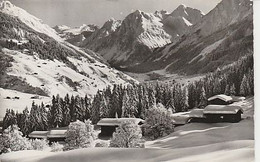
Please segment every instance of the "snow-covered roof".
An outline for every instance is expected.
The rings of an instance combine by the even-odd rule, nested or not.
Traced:
[[[143,122],[145,121],[139,118],[104,118],[100,120],[97,124],[97,125],[102,126],[118,126],[125,121],[130,121],[136,124],[140,124],[138,123]]]
[[[237,102],[245,100],[245,97],[237,96],[231,96],[233,101],[236,102]]]
[[[211,101],[218,98],[219,99],[220,99],[226,102],[231,101],[232,101],[232,97],[228,96],[224,94],[219,94],[221,95],[216,95],[209,98],[208,97],[208,101]]]
[[[35,131],[31,132],[28,136],[31,138],[41,138],[46,139],[47,137],[47,135],[48,131]]]
[[[239,111],[240,111],[244,112],[243,111],[242,107],[235,105],[208,105],[208,107],[207,105],[203,111],[203,114],[235,114]]]
[[[50,130],[47,135],[48,138],[61,138],[65,137],[65,132],[66,134],[67,130]]]
[[[189,114],[189,117],[194,118],[205,118],[204,114],[203,113],[203,109],[196,109],[198,108],[191,110]]]

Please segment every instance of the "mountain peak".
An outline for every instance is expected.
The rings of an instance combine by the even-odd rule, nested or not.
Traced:
[[[43,21],[36,17],[32,15],[23,9],[16,6],[11,3],[12,2],[6,1],[4,1],[0,3],[0,11],[11,16],[16,17],[21,21],[34,30],[38,32],[43,33],[57,40],[58,41],[62,41],[62,40],[57,34],[54,29],[45,24],[43,24]]]
[[[102,28],[107,30],[108,31],[114,31],[118,28],[117,27],[121,25],[121,20],[116,20],[113,18],[111,18],[107,21],[106,21],[102,27]]]
[[[188,7],[184,4],[179,5],[177,8],[184,9],[186,9]]]

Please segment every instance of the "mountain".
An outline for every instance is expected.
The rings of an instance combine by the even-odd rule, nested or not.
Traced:
[[[173,41],[182,35],[189,31],[190,27],[191,26],[197,23],[201,20],[204,15],[201,11],[193,8],[187,7],[185,5],[181,5],[175,9],[171,14],[166,14],[163,16],[163,20],[164,28],[167,32],[168,33],[170,33],[173,38],[172,39]]]
[[[181,35],[183,35],[192,24],[195,23],[201,19],[203,15],[200,11],[182,5],[170,14],[164,11],[158,11],[154,13],[146,13],[142,11],[138,10],[128,15],[122,22],[114,20],[110,20],[104,24],[101,28],[97,30],[89,37],[84,40],[79,46],[90,49],[101,54],[109,63],[118,68],[122,67],[126,67],[130,65],[137,65],[146,59],[151,56],[152,51],[156,48],[165,46],[173,41],[177,41]]]
[[[215,8],[206,15],[202,17],[202,19],[191,27],[177,42],[173,42],[157,49],[153,50],[148,59],[137,65],[125,69],[132,72],[147,72],[157,70],[163,70],[167,73],[192,74],[204,73],[213,71],[222,66],[232,63],[248,53],[248,52],[253,50],[253,11],[252,2],[249,0],[222,0]]]
[[[16,17],[21,21],[34,30],[41,33],[45,33],[47,35],[55,39],[56,40],[61,41],[61,38],[57,36],[57,33],[52,28],[45,24],[38,18],[30,14],[26,11],[18,7],[17,7],[10,2],[8,1],[4,1],[0,3],[0,11],[3,13]]]
[[[3,1],[0,5],[0,20],[1,24],[0,29],[0,68],[1,72],[0,87],[6,89],[10,89],[26,93],[28,93],[49,96],[59,94],[63,96],[67,93],[83,96],[86,94],[90,95],[94,95],[98,89],[102,89],[113,84],[128,84],[136,81],[130,77],[112,68],[108,65],[103,63],[98,58],[93,51],[81,49],[73,45],[62,40],[53,29],[43,23],[37,18],[31,15],[24,10],[17,7],[7,1]]]
[[[57,26],[56,25],[53,29],[57,32],[59,36],[68,42],[74,45],[77,45],[92,34],[95,30],[97,30],[99,27],[95,25],[89,25],[83,24],[82,26],[78,27],[71,28],[65,25]]]

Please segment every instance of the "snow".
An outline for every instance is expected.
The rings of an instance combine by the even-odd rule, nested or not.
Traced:
[[[30,111],[31,106],[33,101],[37,104],[41,104],[42,101],[45,104],[50,104],[51,102],[51,98],[49,97],[39,96],[39,99],[32,99],[30,98],[36,95],[32,94],[24,93],[13,90],[11,90],[0,88],[0,121],[2,120],[5,114],[7,108],[8,109],[12,109],[15,111],[22,112],[27,106]],[[17,96],[20,99],[12,99],[13,98]],[[11,97],[11,99],[5,99],[7,98],[5,97]]]
[[[138,36],[137,40],[150,48],[155,48],[163,46],[169,43],[171,43],[171,36],[167,33],[164,31],[163,26],[162,19],[158,17],[154,14],[141,12],[142,11],[137,11],[141,14],[142,22],[142,27],[144,31]]]
[[[97,61],[94,63],[90,63],[88,59],[84,57],[82,57],[79,59],[68,57],[68,60],[74,64],[80,72],[84,72],[90,76],[86,76],[81,74],[67,66],[66,64],[57,60],[52,61],[50,60],[42,60],[36,56],[32,56],[24,54],[18,51],[3,49],[3,52],[13,57],[14,61],[11,67],[7,69],[7,74],[15,76],[25,80],[29,84],[35,87],[39,87],[40,88],[47,92],[50,96],[58,94],[61,96],[65,96],[68,92],[71,95],[77,95],[84,96],[86,93],[92,96],[96,93],[98,89],[103,89],[109,85],[111,86],[116,83],[125,85],[129,83],[117,75],[118,71],[110,68],[103,64]],[[69,84],[69,80],[73,82],[78,82],[77,90]],[[121,74],[126,79],[133,80],[128,76]],[[84,53],[88,58],[93,59],[93,58]],[[68,80],[66,78],[70,79]]]
[[[30,159],[30,161],[34,161],[34,159],[40,159],[38,158],[48,156],[53,154],[53,153],[45,151],[38,151],[32,150],[28,150],[26,151],[22,151],[12,152],[8,154],[6,154],[0,155],[0,162],[2,159],[2,162],[6,162],[10,161],[17,162],[27,162],[29,157]]]
[[[186,18],[182,17],[182,18],[187,26],[192,26],[193,24],[189,22]]]
[[[221,95],[216,95],[209,98],[208,97],[208,101],[211,101],[215,99],[220,99],[226,102],[231,101],[232,101],[232,97],[230,96],[228,96],[224,94],[219,94]]]
[[[66,134],[67,130],[50,130],[47,135],[48,138],[63,137],[65,137],[65,132]]]
[[[41,162],[45,161],[52,162],[68,162],[73,160],[74,162],[89,161],[98,161],[102,162],[113,161],[145,161],[149,162],[160,161],[196,162],[206,162],[210,161],[215,162],[236,161],[241,162],[249,162],[254,161],[254,140],[253,97],[238,103],[239,104],[243,104],[246,117],[239,123],[192,123],[177,127],[173,133],[165,137],[152,141],[147,141],[145,144],[146,149],[138,148],[92,148],[80,149],[58,153],[52,153],[44,152],[40,154],[36,151],[23,151],[10,153],[1,155],[0,158],[3,162],[18,161],[28,161]]]
[[[2,1],[4,2],[0,3],[0,11],[7,14],[11,15],[18,18],[19,19],[24,23],[33,29],[38,32],[43,33],[53,38],[58,41],[62,41],[62,40],[57,34],[54,29],[45,24],[43,24],[42,20],[41,20],[34,16],[30,14],[26,11],[18,7],[14,6],[11,2],[7,1]]]
[[[85,24],[81,25],[83,26],[71,28],[64,25],[60,26],[58,26],[58,29],[62,31],[62,32],[66,34],[66,33],[75,35],[79,35],[80,34],[84,31],[90,31],[94,32],[94,29],[93,29],[87,25]]]
[[[198,61],[201,61],[205,58],[207,54],[209,54],[214,50],[218,48],[225,39],[224,37],[223,39],[219,40],[203,49],[200,53],[200,54],[195,57],[190,61],[189,60],[189,64],[193,62],[198,58],[200,57],[202,58]]]

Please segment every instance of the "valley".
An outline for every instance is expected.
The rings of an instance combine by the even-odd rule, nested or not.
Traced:
[[[47,162],[56,161],[142,161],[219,162],[230,161],[245,162],[254,161],[255,149],[254,96],[255,92],[254,45],[253,1],[247,0],[221,0],[207,14],[196,8],[180,4],[169,11],[161,10],[150,12],[143,11],[138,8],[130,8],[127,14],[120,11],[121,19],[107,18],[101,26],[93,23],[72,26],[56,24],[52,27],[46,24],[40,18],[6,0],[0,2],[0,161],[6,162],[17,161]],[[72,7],[66,15],[69,20],[73,12],[80,12]],[[105,8],[113,4],[122,2],[111,0]],[[108,131],[111,136],[101,137],[102,130],[105,135]],[[79,14],[77,18],[84,18],[90,15]],[[204,113],[212,105],[215,110]],[[120,118],[126,121],[118,124]],[[139,3],[140,7],[149,6]],[[213,96],[215,103],[210,102]],[[201,112],[194,116],[193,112]],[[103,126],[98,124],[104,120]],[[86,10],[92,10],[86,6]],[[111,10],[110,14],[116,12]]]

